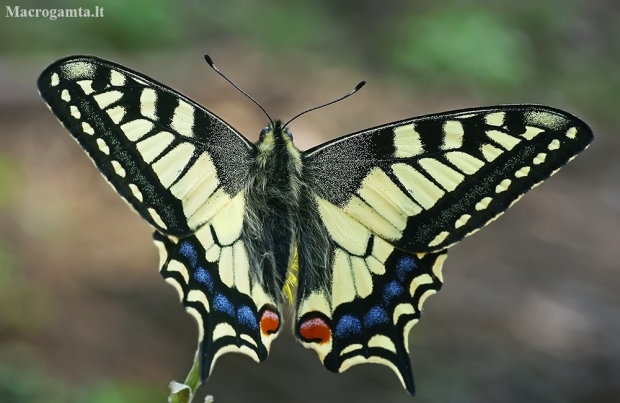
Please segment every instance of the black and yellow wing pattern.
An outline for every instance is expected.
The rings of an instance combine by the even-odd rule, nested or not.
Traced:
[[[146,77],[113,63],[90,57],[72,57],[56,62],[43,72],[38,83],[41,94],[52,111],[89,155],[102,174],[119,194],[155,229],[154,240],[160,251],[160,270],[165,279],[176,288],[185,307],[198,320],[201,346],[201,367],[203,379],[207,378],[217,357],[225,352],[240,351],[259,361],[265,360],[271,342],[280,329],[280,313],[276,303],[278,297],[270,294],[258,281],[250,276],[249,261],[241,234],[244,214],[244,181],[247,177],[255,146],[216,116],[180,94]]]
[[[294,333],[304,346],[315,350],[326,368],[337,373],[359,363],[380,363],[392,368],[411,395],[415,390],[408,350],[408,332],[419,319],[424,300],[441,288],[446,249],[494,220],[528,191],[550,176],[588,146],[594,136],[588,126],[575,116],[553,108],[534,105],[506,105],[447,112],[404,120],[345,136],[302,152],[293,145],[291,133],[278,121],[264,129],[255,145],[211,112],[173,90],[125,67],[93,57],[75,56],[51,64],[39,77],[38,88],[49,107],[85,150],[114,189],[154,228],[154,240],[160,252],[160,273],[178,290],[182,303],[199,324],[202,379],[206,381],[218,356],[228,352],[242,352],[257,361],[266,360],[270,345],[281,329],[280,303],[294,298],[289,287],[297,281]]]
[[[581,120],[558,109],[533,105],[506,105],[449,112],[409,119],[342,137],[307,151],[304,163],[322,220],[334,244],[332,287],[317,287],[299,290],[297,334],[305,345],[315,349],[328,369],[338,373],[358,363],[379,362],[391,367],[409,392],[415,391],[407,350],[408,331],[419,319],[423,301],[441,288],[442,280],[441,270],[448,247],[493,221],[528,191],[550,176],[587,147],[592,140],[592,132]]]

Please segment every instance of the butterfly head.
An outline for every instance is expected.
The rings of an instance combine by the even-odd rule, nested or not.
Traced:
[[[261,151],[273,150],[277,148],[282,149],[288,148],[293,145],[293,138],[292,134],[286,126],[284,126],[282,120],[275,120],[275,122],[266,127],[261,131],[257,145]]]

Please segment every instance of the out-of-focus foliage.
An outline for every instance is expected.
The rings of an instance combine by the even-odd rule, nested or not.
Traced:
[[[483,85],[502,88],[520,85],[530,76],[531,54],[525,37],[505,18],[487,9],[479,7],[470,8],[454,7],[446,7],[421,16],[410,14],[395,22],[396,27],[391,57],[395,66],[418,74],[419,79],[433,81],[448,76],[462,84]]]
[[[396,75],[424,87],[438,82],[447,87],[495,92],[501,100],[503,95],[523,95],[551,89],[560,96],[570,97],[605,118],[618,123],[620,116],[614,112],[620,108],[620,76],[617,72],[620,54],[620,7],[611,2],[543,0],[535,2],[503,3],[488,1],[474,3],[454,0],[437,2],[425,1],[420,2],[328,0],[293,2],[281,0],[233,0],[225,2],[188,0],[181,3],[170,0],[139,0],[128,2],[117,0],[64,0],[53,2],[56,8],[104,8],[105,18],[67,18],[60,20],[5,18],[0,28],[0,50],[14,52],[63,50],[95,52],[99,49],[117,49],[131,52],[182,48],[196,44],[208,50],[213,42],[246,43],[279,57],[289,57],[301,51],[331,58],[337,63],[354,60],[380,72]],[[49,3],[30,0],[19,5],[23,8],[50,7]]]

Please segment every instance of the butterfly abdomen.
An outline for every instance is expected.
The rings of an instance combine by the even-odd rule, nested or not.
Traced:
[[[247,199],[243,232],[250,261],[251,275],[257,279],[274,295],[282,296],[282,290],[289,269],[292,263],[296,236],[296,225],[295,218],[300,208],[300,187],[299,166],[301,162],[290,138],[290,133],[284,133],[279,121],[275,126],[263,132],[256,148],[256,153],[245,195]],[[294,150],[291,154],[291,145]]]

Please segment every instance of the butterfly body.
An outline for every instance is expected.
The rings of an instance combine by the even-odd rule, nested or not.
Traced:
[[[257,144],[251,143],[218,116],[175,91],[126,67],[90,56],[73,56],[53,63],[40,75],[38,87],[46,103],[88,154],[109,183],[154,229],[153,239],[160,252],[160,273],[177,291],[186,310],[198,321],[202,380],[207,380],[219,355],[238,351],[258,361],[266,360],[271,343],[283,327],[280,305],[287,300],[294,304],[294,334],[304,346],[315,350],[326,369],[338,373],[360,363],[380,363],[392,369],[410,394],[415,390],[408,350],[408,332],[418,322],[424,301],[443,286],[442,268],[449,247],[494,220],[522,196],[584,150],[594,138],[588,126],[575,116],[554,108],[535,105],[504,105],[453,111],[407,119],[357,132],[301,152],[294,144],[290,131],[278,120],[262,131]]]

